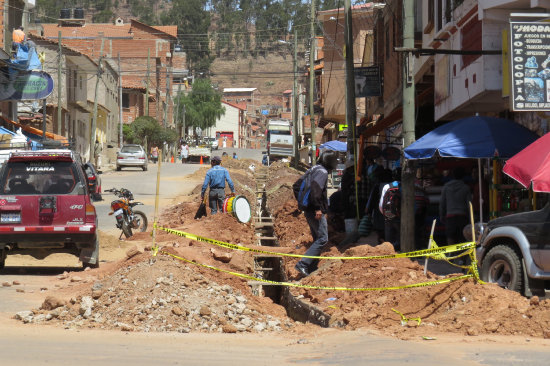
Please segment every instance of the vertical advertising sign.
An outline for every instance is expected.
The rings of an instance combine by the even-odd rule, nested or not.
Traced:
[[[550,111],[550,23],[542,22],[511,22],[511,53],[511,84],[512,109],[515,111]],[[508,72],[506,69],[502,72]]]

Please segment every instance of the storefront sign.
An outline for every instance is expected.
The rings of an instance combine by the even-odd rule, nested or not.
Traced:
[[[46,98],[52,93],[54,86],[53,80],[49,74],[41,71],[17,71],[13,74],[0,73],[0,101],[17,100],[37,100]]]
[[[545,22],[511,22],[511,53],[511,88],[512,92],[511,96],[512,108],[515,111],[550,111],[550,24]]]
[[[372,97],[381,95],[381,85],[380,70],[379,66],[372,66],[366,67],[354,68],[355,86],[355,98],[364,97]]]

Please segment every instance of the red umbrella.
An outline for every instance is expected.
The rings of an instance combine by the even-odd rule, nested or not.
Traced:
[[[532,182],[534,191],[541,192],[550,192],[550,133],[547,133],[508,160],[503,169],[504,172],[527,188]]]

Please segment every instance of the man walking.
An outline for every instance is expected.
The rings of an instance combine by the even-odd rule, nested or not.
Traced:
[[[214,156],[211,160],[212,169],[211,167],[206,174],[201,193],[201,199],[204,200],[204,196],[207,188],[209,187],[209,206],[211,209],[211,215],[216,214],[218,210],[222,210],[224,199],[225,201],[225,182],[227,181],[233,195],[235,191],[234,185],[230,177],[228,170],[220,165],[222,159],[218,156]]]
[[[328,243],[328,231],[326,215],[328,207],[327,188],[328,174],[336,168],[338,161],[337,154],[333,151],[326,151],[321,156],[318,164],[311,168],[309,203],[304,213],[310,229],[313,238],[313,242],[305,254],[309,256],[319,256],[323,248]],[[303,258],[296,264],[295,268],[302,277],[307,276],[316,269],[318,260],[310,258]]]

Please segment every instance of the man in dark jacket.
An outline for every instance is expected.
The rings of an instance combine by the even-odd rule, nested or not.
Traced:
[[[310,229],[313,238],[313,242],[305,254],[309,256],[319,256],[323,248],[328,243],[328,231],[326,215],[328,207],[327,188],[328,174],[336,168],[338,161],[337,154],[333,151],[325,151],[321,156],[317,165],[312,168],[310,193],[308,206],[304,213]],[[315,270],[318,260],[310,258],[303,258],[296,264],[295,268],[301,276],[305,277]]]
[[[468,204],[471,199],[470,188],[464,183],[463,179],[465,172],[462,167],[456,167],[453,173],[453,179],[444,185],[441,195],[439,206],[440,219],[445,225],[446,236],[448,245],[460,243],[465,240],[462,233],[463,228],[468,224]]]
[[[216,214],[218,210],[222,210],[224,199],[225,201],[225,182],[227,181],[233,195],[235,191],[234,185],[230,177],[228,170],[220,165],[222,159],[218,156],[214,156],[211,160],[212,168],[207,171],[201,192],[201,199],[203,199],[207,188],[209,187],[209,205],[211,209],[211,214]]]

